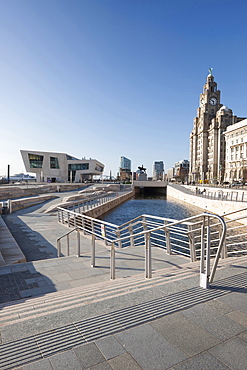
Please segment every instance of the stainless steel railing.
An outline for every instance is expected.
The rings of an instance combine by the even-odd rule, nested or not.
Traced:
[[[66,209],[74,211],[79,213],[87,211],[92,209],[109,201],[119,196],[119,192],[109,192],[107,193],[94,195],[88,196],[84,199],[81,199],[77,201],[72,201],[68,202],[68,205],[63,205],[63,208]]]
[[[190,225],[196,225],[196,229],[191,229],[190,234],[200,230],[201,246],[200,250],[201,254],[200,257],[201,261],[200,268],[200,285],[205,288],[209,287],[209,285],[213,280],[225,239],[226,229],[225,221],[219,216],[207,213],[204,213],[197,216],[193,216],[183,220],[173,222],[148,230],[142,231],[135,235],[137,237],[142,236],[144,237],[145,253],[145,278],[152,278],[151,254],[152,242],[152,234],[161,231],[165,232],[172,227],[176,227],[179,225],[186,225],[190,222]],[[211,231],[217,226],[219,237],[217,241],[217,250],[211,272],[210,269],[211,247]],[[131,236],[127,236],[119,238],[116,241],[112,241],[111,248],[111,279],[115,279],[115,242],[123,241],[129,239]],[[213,219],[217,221],[217,223],[212,223]],[[216,241],[214,238],[214,244]]]
[[[213,200],[241,202],[247,202],[247,192],[239,190],[240,191],[234,191],[220,190],[214,191],[206,189],[205,190],[205,191],[198,188],[196,192],[195,190],[195,195],[201,197]]]
[[[141,245],[145,245],[145,277],[149,279],[152,275],[151,260],[151,248],[156,247],[163,248],[169,254],[175,253],[184,255],[191,258],[192,262],[199,258],[201,261],[201,286],[207,287],[213,279],[219,258],[224,245],[226,230],[226,224],[223,218],[213,214],[205,213],[182,220],[175,220],[147,215],[140,216],[124,224],[119,226],[70,211],[62,208],[58,208],[58,217],[60,222],[74,228],[73,230],[79,230],[85,234],[91,235],[91,244],[92,248],[91,257],[91,266],[95,266],[95,239],[98,238],[111,245],[111,252],[110,275],[111,279],[115,279],[115,271],[116,267],[115,254],[115,249],[120,248]],[[210,273],[210,257],[215,257],[215,262]]]

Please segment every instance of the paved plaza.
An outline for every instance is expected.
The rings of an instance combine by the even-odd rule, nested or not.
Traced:
[[[159,249],[153,249],[152,259],[153,279],[144,279],[144,251],[141,246],[118,251],[116,257],[116,280],[110,281],[110,249],[98,240],[96,244],[96,268],[90,268],[90,237],[81,235],[81,257],[72,256],[76,235],[71,240],[72,254],[68,257],[56,258],[56,239],[68,231],[66,227],[57,223],[56,214],[44,214],[44,211],[54,200],[42,205],[30,207],[2,217],[28,258],[26,263],[0,267],[1,296],[0,311],[0,369],[17,369],[21,370],[34,369],[92,369],[97,370],[112,369],[116,370],[135,369],[155,370],[160,369],[247,369],[247,257],[238,257],[222,260],[211,289],[205,290],[199,287],[199,274],[198,263],[190,263],[188,259],[175,255],[169,256]]]

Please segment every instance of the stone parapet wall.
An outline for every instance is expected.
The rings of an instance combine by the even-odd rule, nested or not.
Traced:
[[[185,193],[168,185],[167,188],[167,195],[171,197],[175,198],[179,200],[198,207],[207,212],[211,212],[218,215],[222,216],[226,214],[231,212],[243,210],[244,211],[237,214],[239,216],[243,215],[247,215],[247,203],[237,202],[231,201],[213,200]],[[227,216],[230,219],[236,219],[236,214]],[[247,226],[247,218],[246,218],[240,221]]]

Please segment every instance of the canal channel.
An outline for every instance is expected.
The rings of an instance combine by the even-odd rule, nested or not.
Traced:
[[[102,220],[119,225],[120,225],[130,220],[143,214],[145,214],[179,220],[198,214],[202,213],[201,209],[170,197],[156,197],[154,198],[137,198],[129,200],[100,217]]]

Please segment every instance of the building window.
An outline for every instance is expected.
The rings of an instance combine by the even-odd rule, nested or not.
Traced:
[[[86,170],[90,169],[89,168],[89,163],[81,163],[79,164],[68,164],[68,171]]]
[[[103,172],[104,167],[103,169],[103,167],[96,164],[95,166],[95,170],[98,171]]]
[[[40,155],[32,154],[29,153],[28,155],[29,159],[30,168],[42,168],[43,166],[43,160],[44,156]]]
[[[68,160],[79,160],[79,159],[66,154],[67,161]]]
[[[58,158],[54,157],[50,157],[50,168],[53,169],[57,169],[61,168],[59,166]]]

